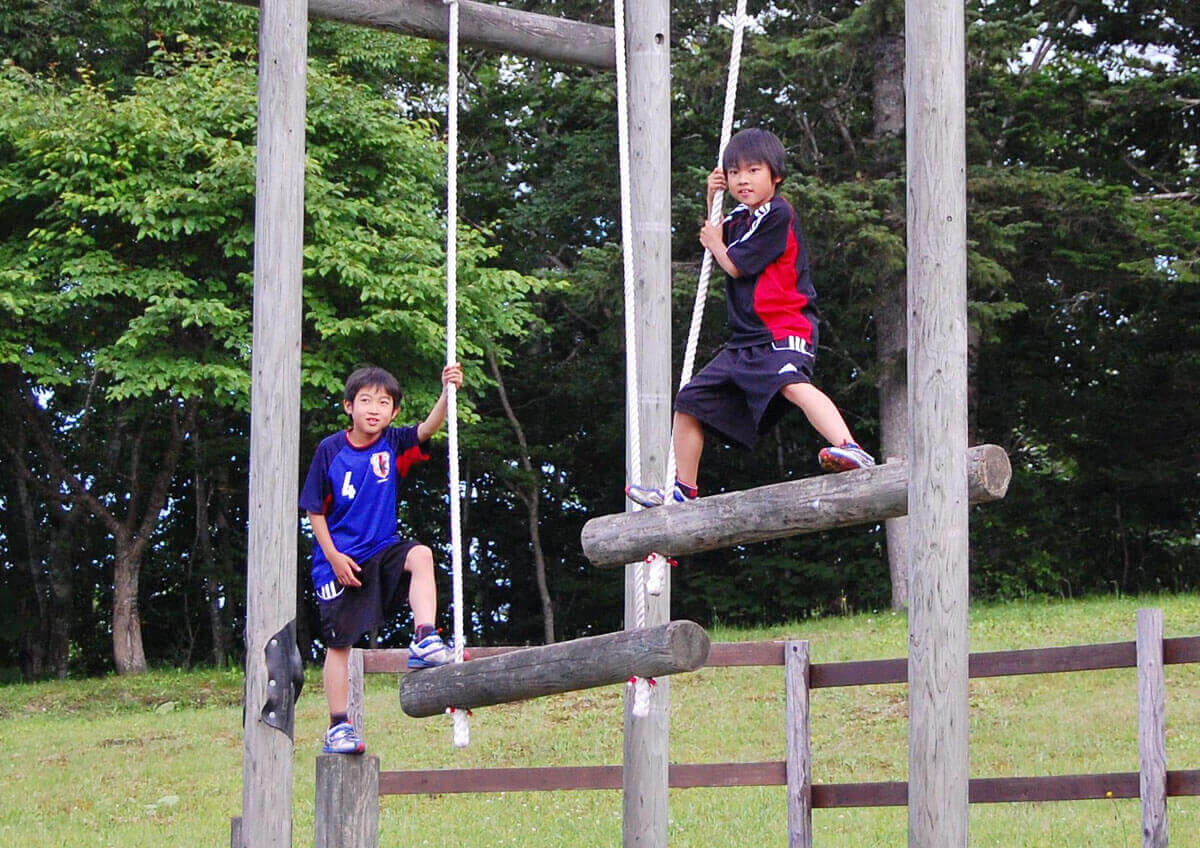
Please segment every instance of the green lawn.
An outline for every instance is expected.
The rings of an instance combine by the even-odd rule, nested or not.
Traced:
[[[241,674],[157,672],[137,678],[0,686],[0,743],[9,767],[0,787],[0,844],[28,848],[228,845],[229,818],[241,811]],[[1012,776],[1137,770],[1135,670],[973,680],[971,687],[972,776]],[[482,766],[610,764],[621,762],[622,688],[613,687],[478,711],[471,721],[471,747],[453,749],[449,719],[410,720],[399,711],[395,679],[376,674],[368,682],[366,740],[385,770]],[[413,846],[607,846],[621,844],[621,798],[616,791],[388,797],[381,804],[382,844]],[[705,670],[671,680],[672,762],[776,761],[784,757],[782,668]],[[1162,607],[1167,636],[1200,635],[1200,595],[1063,602],[1026,602],[974,607],[970,620],[973,652],[1131,640],[1138,607]],[[823,783],[905,779],[907,757],[905,687],[896,685],[813,691],[813,781]],[[1140,846],[1140,812],[1137,800],[974,806],[971,815],[971,846]],[[671,790],[669,827],[672,846],[786,845],[783,787]],[[907,636],[905,617],[882,612],[756,631],[711,631],[714,642],[791,637],[810,639],[814,662],[903,657]],[[294,845],[312,845],[313,765],[326,715],[318,675],[313,668],[298,708],[294,786]],[[1168,763],[1172,769],[1200,768],[1200,666],[1169,666],[1167,673]],[[906,845],[906,809],[815,811],[816,845],[845,846]],[[1184,798],[1168,802],[1172,845],[1200,845],[1200,799]]]

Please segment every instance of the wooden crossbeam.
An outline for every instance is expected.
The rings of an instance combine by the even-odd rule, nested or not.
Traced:
[[[697,501],[596,518],[586,522],[582,532],[582,551],[595,566],[613,567],[640,560],[653,551],[672,557],[857,524],[878,522],[907,513],[908,464],[900,460],[867,469],[814,477],[702,498]],[[967,450],[968,498],[972,505],[1003,499],[1012,476],[1007,453],[997,445],[980,445]]]
[[[404,676],[399,692],[403,712],[414,717],[426,717],[442,713],[449,707],[470,709],[623,682],[634,676],[649,678],[696,670],[706,663],[710,644],[708,634],[695,622],[680,620],[654,627],[631,630],[512,651],[462,663],[417,671]]]
[[[499,52],[521,55],[557,62],[607,69],[615,68],[615,42],[612,28],[569,20],[471,0],[459,0],[460,12],[459,33],[462,43]],[[444,0],[308,0],[308,16],[441,41],[445,41],[448,34],[448,13]],[[259,6],[261,0],[230,0],[244,5]]]

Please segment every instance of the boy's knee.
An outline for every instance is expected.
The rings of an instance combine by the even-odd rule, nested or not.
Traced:
[[[414,572],[427,570],[432,571],[434,563],[432,550],[428,546],[422,545],[415,545],[407,554],[404,567],[407,571]]]

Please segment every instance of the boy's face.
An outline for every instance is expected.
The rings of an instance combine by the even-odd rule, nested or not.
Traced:
[[[352,439],[358,442],[367,442],[372,440],[393,421],[398,411],[391,395],[382,386],[369,386],[361,388],[355,395],[353,401],[343,401],[344,409],[352,419],[351,434]]]
[[[755,210],[774,197],[776,187],[782,179],[773,177],[770,167],[764,162],[752,163],[741,162],[726,170],[726,183],[729,191],[738,202],[744,204],[751,210]]]

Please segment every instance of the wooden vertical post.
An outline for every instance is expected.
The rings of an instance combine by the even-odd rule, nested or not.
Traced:
[[[808,640],[789,640],[785,646],[786,729],[787,748],[786,761],[788,824],[788,848],[813,848],[812,822],[809,679],[810,656]]]
[[[327,754],[316,757],[316,770],[314,821],[314,848],[377,848],[379,843],[379,757],[367,755],[359,756],[339,754]]]
[[[965,460],[967,444],[967,351],[964,7],[961,0],[906,0],[906,68],[908,343],[910,429],[909,526],[911,545],[909,614],[909,845],[913,848],[965,848],[968,842],[968,502]]]
[[[638,377],[641,467],[648,480],[655,481],[664,473],[669,445],[672,390],[670,324],[670,161],[670,0],[634,0],[626,3],[631,198],[636,292]],[[633,717],[631,696],[626,698],[623,782],[623,846],[667,846],[668,739],[669,729],[669,680],[663,678],[654,689],[647,718]],[[668,585],[660,596],[647,598],[645,625],[652,627],[669,621],[670,591]],[[634,568],[626,568],[625,619],[627,628],[636,625]]]
[[[265,657],[268,642],[294,627],[296,608],[296,518],[297,514],[304,172],[306,105],[307,12],[304,0],[264,0],[260,17],[257,161],[253,307],[247,616],[242,845],[257,848],[290,848],[292,840],[292,709],[288,675],[269,675]],[[286,707],[285,727],[271,726],[271,708],[263,715],[269,697],[281,697]]]
[[[349,722],[358,731],[360,736],[365,735],[365,684],[362,649],[352,648],[350,653],[348,665],[348,698],[347,713]]]
[[[1144,848],[1167,848],[1168,835],[1166,782],[1167,778],[1165,700],[1165,679],[1163,661],[1163,612],[1159,609],[1140,609],[1137,614],[1137,649],[1140,765],[1139,769],[1143,843]]]

